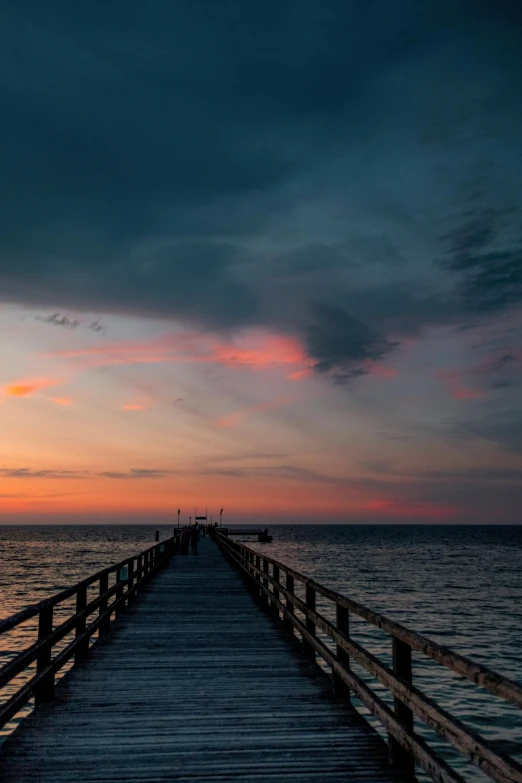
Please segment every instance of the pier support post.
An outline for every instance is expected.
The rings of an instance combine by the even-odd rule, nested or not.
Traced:
[[[78,588],[76,596],[76,612],[77,614],[85,609],[87,605],[87,588],[84,586]],[[76,649],[75,659],[76,663],[87,655],[89,648],[89,640],[88,638],[79,643]],[[82,636],[86,629],[86,618],[84,617],[77,620],[75,628],[75,635],[77,639]]]
[[[412,684],[412,657],[410,645],[394,636],[392,640],[393,652],[393,670],[396,677],[409,686]],[[414,774],[415,766],[414,758],[390,735],[388,745],[390,762],[393,767],[398,768],[412,775]],[[400,723],[409,731],[413,732],[413,712],[399,699],[394,696],[394,708],[395,714]]]
[[[52,633],[53,627],[53,605],[41,609],[39,614],[38,635],[38,641],[41,642]],[[45,677],[43,681],[36,690],[35,695],[35,704],[38,705],[52,699],[54,694],[54,672]],[[46,669],[51,664],[51,646],[49,643],[37,657],[37,674]]]
[[[347,608],[336,604],[336,617],[337,629],[345,635],[349,637],[349,612]],[[334,673],[333,678],[334,690],[336,697],[346,700],[350,700],[350,689],[342,679],[338,675]],[[350,669],[350,661],[349,654],[341,647],[337,644],[337,658],[340,664],[346,669]]]
[[[306,588],[306,603],[307,607],[315,612],[316,604],[316,591],[307,585]],[[315,661],[315,649],[303,637],[303,650],[306,656]],[[310,635],[315,637],[316,629],[315,623],[308,616],[306,619],[306,628]]]

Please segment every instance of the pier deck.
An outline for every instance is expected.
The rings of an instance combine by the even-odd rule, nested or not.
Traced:
[[[56,699],[39,707],[4,744],[0,752],[0,779],[5,783],[107,783],[117,781],[128,783],[252,781],[383,783],[404,779],[387,765],[385,744],[350,706],[334,700],[327,680],[315,665],[299,654],[278,621],[260,608],[216,545],[203,538],[198,556],[176,557],[158,574],[136,603],[120,618],[114,631],[95,645],[88,659],[80,662],[56,687]]]

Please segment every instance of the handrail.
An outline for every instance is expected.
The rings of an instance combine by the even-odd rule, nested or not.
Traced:
[[[218,532],[216,541],[254,586],[265,603],[281,614],[286,626],[301,636],[304,651],[315,660],[316,653],[331,667],[337,695],[348,698],[351,690],[388,731],[390,760],[393,765],[413,774],[415,761],[439,783],[463,783],[463,779],[413,731],[414,716],[428,725],[492,779],[504,783],[522,783],[522,766],[512,758],[497,751],[494,745],[456,719],[412,684],[411,650],[420,652],[506,700],[522,706],[522,685],[468,659],[328,588],[286,565],[243,544],[234,542]],[[393,647],[393,670],[349,636],[349,611],[391,634]],[[390,691],[394,698],[394,710],[390,709],[374,691],[350,669],[350,657]],[[336,607],[336,626],[315,608],[317,594],[333,601]],[[336,653],[327,647],[316,635],[317,628],[336,644]],[[296,580],[306,588],[306,602],[294,594]],[[296,609],[305,617],[304,621],[295,616]],[[281,572],[285,573],[285,584],[281,583]]]
[[[87,587],[105,575],[109,575],[119,569],[125,567],[131,558],[127,557],[119,562],[105,568],[87,577],[73,585],[37,603],[29,605],[22,610],[0,621],[0,634],[9,630],[39,614],[42,609],[52,606],[54,606],[71,597],[82,587]],[[155,549],[159,545],[155,544],[134,557],[143,556]]]
[[[0,621],[0,636],[32,618],[38,616],[38,639],[16,655],[0,668],[0,690],[36,661],[36,673],[26,682],[6,701],[0,705],[0,729],[34,696],[37,705],[53,698],[56,673],[74,656],[79,660],[88,654],[91,637],[98,630],[100,637],[110,631],[112,615],[118,616],[137,596],[147,582],[177,549],[180,535],[175,535],[115,564],[103,569],[56,594],[26,608]],[[76,594],[76,612],[53,628],[53,615],[54,607]],[[52,659],[52,652],[54,647],[75,630],[75,638]],[[99,581],[99,595],[87,604],[87,588]],[[109,588],[109,577],[112,573],[116,575],[116,582]],[[98,609],[98,616],[87,625],[87,620]]]

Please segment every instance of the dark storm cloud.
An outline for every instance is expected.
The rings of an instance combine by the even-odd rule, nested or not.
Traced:
[[[341,309],[316,303],[311,309],[315,317],[313,325],[309,328],[307,336],[307,346],[309,354],[314,357],[321,357],[314,367],[315,371],[321,373],[332,373],[337,382],[343,383],[364,372],[364,362],[370,360],[380,360],[395,346],[383,337]]]
[[[319,370],[344,380],[364,371],[365,360],[382,358],[392,347],[386,333],[417,334],[428,324],[456,324],[473,310],[498,312],[520,298],[520,240],[506,228],[505,199],[516,204],[517,136],[519,82],[522,71],[516,30],[520,12],[515,3],[459,0],[348,2],[344,0],[177,2],[159,0],[148,5],[94,2],[87,6],[56,1],[19,0],[3,6],[0,47],[4,195],[0,200],[0,300],[53,308],[169,317],[216,330],[263,324],[301,335]],[[440,250],[428,235],[443,224],[444,265],[433,262]],[[482,183],[470,215],[466,181]],[[514,182],[501,180],[505,169]],[[502,157],[491,166],[490,154]]]
[[[522,301],[522,228],[521,213],[514,208],[508,208],[503,211],[491,209],[480,210],[466,222],[441,238],[448,246],[449,260],[445,263],[450,270],[460,274],[458,290],[465,302],[469,303],[474,309],[489,311],[502,310]],[[510,239],[510,245],[506,247],[506,234]]]

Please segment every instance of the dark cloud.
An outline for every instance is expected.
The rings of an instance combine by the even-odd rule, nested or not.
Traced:
[[[81,471],[42,469],[40,470],[23,467],[19,468],[0,468],[0,476],[8,478],[33,479],[83,479],[95,475],[106,478],[113,479],[147,479],[164,478],[172,472],[168,470],[156,469],[131,469],[127,471],[118,472],[114,471],[106,471],[94,474],[87,471]]]
[[[76,319],[72,319],[65,315],[61,315],[58,313],[53,313],[52,315],[46,316],[38,316],[37,320],[56,326],[62,327],[70,329],[75,329],[80,325],[80,321]]]
[[[157,469],[131,469],[125,472],[107,471],[96,474],[102,477],[112,479],[134,480],[137,479],[154,479],[163,478],[170,474],[172,471]]]
[[[58,470],[35,470],[23,467],[21,468],[0,468],[0,476],[8,478],[35,479],[72,479],[83,478],[88,474],[84,471]]]
[[[474,308],[487,311],[501,310],[519,303],[522,299],[522,237],[518,248],[503,251],[486,253],[479,255],[466,255],[452,261],[450,265],[451,269],[462,273],[462,280],[458,287],[465,301],[469,302]]]
[[[365,372],[364,361],[381,359],[396,346],[341,309],[321,304],[316,304],[311,308],[315,318],[314,324],[309,327],[307,335],[307,348],[310,355],[318,360],[314,368],[317,373],[332,373],[334,378],[342,383]]]
[[[88,323],[79,320],[56,312],[48,316],[37,316],[36,320],[55,326],[62,327],[68,329],[76,329],[81,326],[83,326],[92,331],[98,333],[106,333],[106,328],[98,320]]]
[[[489,311],[502,310],[510,307],[522,300],[522,213],[513,207],[507,207],[503,210],[490,208],[478,210],[469,217],[467,221],[442,237],[442,242],[447,244],[449,258],[445,263],[446,267],[452,271],[460,274],[458,290],[464,301],[476,310]]]
[[[519,218],[508,204],[518,203],[518,132],[521,66],[516,4],[443,0],[378,0],[366,4],[348,0],[233,1],[157,2],[137,8],[118,0],[110,5],[95,1],[88,9],[57,0],[4,3],[0,40],[3,157],[0,175],[9,184],[0,198],[0,301],[41,307],[171,318],[206,328],[227,330],[258,324],[302,335],[319,371],[343,381],[363,373],[365,360],[382,358],[392,349],[389,334],[419,334],[427,325],[469,322],[470,311],[497,312],[521,300],[520,239],[511,228]],[[437,232],[447,253],[442,265],[435,262]]]

